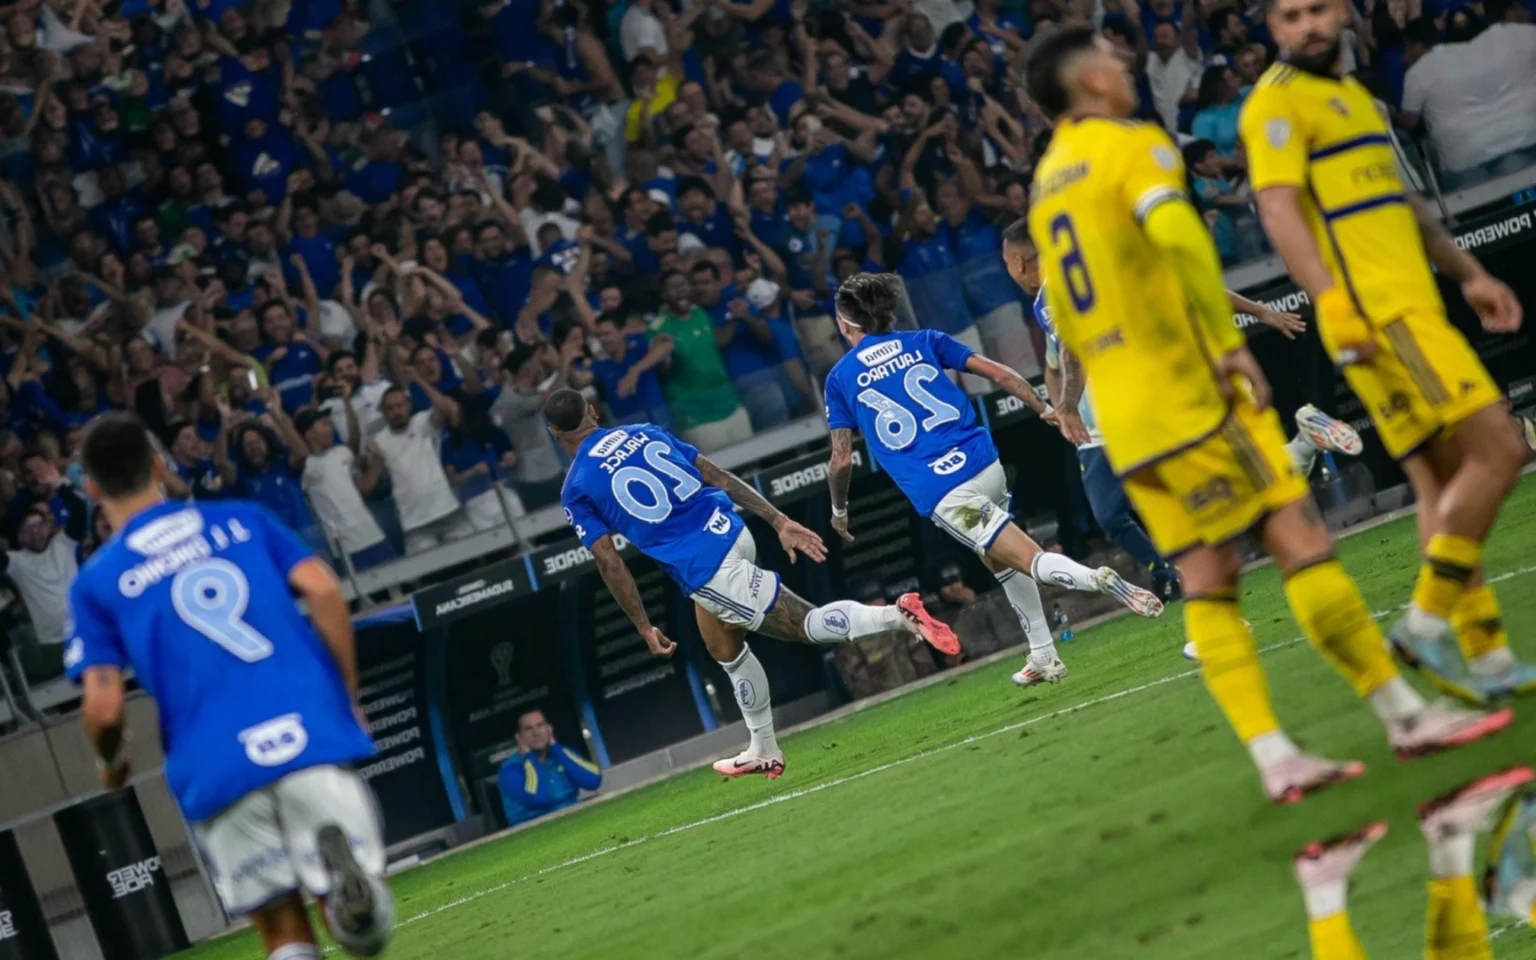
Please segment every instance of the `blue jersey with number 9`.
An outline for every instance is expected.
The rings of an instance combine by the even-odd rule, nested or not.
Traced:
[[[999,457],[989,435],[979,424],[972,401],[943,371],[964,369],[974,350],[950,336],[937,330],[926,329],[865,336],[856,349],[844,355],[828,374],[825,391],[829,429],[859,429],[876,460],[924,517],[930,516],[946,494],[980,473]]]
[[[653,424],[638,424],[598,429],[578,446],[561,492],[566,518],[588,550],[604,535],[620,535],[660,565],[689,595],[700,589],[717,573],[744,525],[724,491],[704,483],[696,466],[699,450]]]
[[[157,702],[168,785],[189,821],[205,820],[247,795],[295,771],[318,765],[351,763],[373,754],[372,740],[357,720],[338,665],[295,602],[287,579],[291,570],[314,553],[264,508],[247,502],[227,501],[214,504],[162,503],[138,514],[85,564],[71,590],[73,626],[64,656],[69,675],[77,684],[90,666],[126,667]]]

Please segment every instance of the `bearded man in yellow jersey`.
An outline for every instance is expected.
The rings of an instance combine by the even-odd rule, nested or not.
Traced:
[[[1536,688],[1536,670],[1517,661],[1508,647],[1496,598],[1481,576],[1481,550],[1503,501],[1516,482],[1527,451],[1501,406],[1503,396],[1462,334],[1448,321],[1429,263],[1456,283],[1489,332],[1511,333],[1519,329],[1523,310],[1511,291],[1455,245],[1428,207],[1399,180],[1387,126],[1363,85],[1340,75],[1340,35],[1348,21],[1347,0],[1268,0],[1268,25],[1285,57],[1266,72],[1244,104],[1240,124],[1262,223],[1293,278],[1314,300],[1322,340],[1373,419],[1387,452],[1399,460],[1416,496],[1424,559],[1407,615],[1389,631],[1395,650],[1443,689],[1475,703]],[[1453,625],[1461,638],[1462,652],[1450,640]]]
[[[1177,562],[1186,593],[1186,631],[1198,654],[1207,687],[1248,749],[1273,802],[1294,802],[1310,791],[1360,774],[1364,766],[1304,755],[1282,730],[1271,707],[1267,682],[1237,600],[1241,561],[1232,541],[1252,530],[1284,574],[1287,600],[1307,636],[1373,706],[1399,755],[1412,756],[1461,745],[1508,725],[1511,713],[1485,714],[1423,699],[1398,673],[1356,586],[1333,556],[1331,539],[1304,480],[1292,469],[1264,375],[1234,324],[1213,240],[1185,194],[1185,174],[1177,148],[1159,128],[1127,122],[1138,100],[1127,70],[1106,42],[1085,27],[1059,30],[1038,44],[1028,66],[1029,94],[1056,124],[1050,147],[1036,169],[1030,224],[1058,337],[1082,364],[1110,461],[1160,553]]]

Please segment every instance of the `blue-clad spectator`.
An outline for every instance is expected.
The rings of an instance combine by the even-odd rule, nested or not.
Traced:
[[[535,709],[523,713],[518,719],[517,750],[504,761],[498,773],[498,782],[508,825],[513,826],[576,804],[580,800],[580,790],[596,791],[601,785],[601,770],[574,751],[557,742],[552,728],[542,711]]]
[[[657,371],[666,363],[671,351],[671,339],[662,337],[651,340],[644,333],[625,333],[626,315],[611,312],[598,315],[595,324],[595,333],[604,355],[591,361],[590,369],[595,383],[608,408],[613,423],[650,422],[670,429],[671,419]]]
[[[896,272],[902,277],[918,325],[947,333],[976,350],[981,350],[982,344],[967,302],[958,262],[947,230],[941,230],[939,220],[920,193],[913,194],[897,227],[894,245],[899,254]]]
[[[479,281],[465,269],[462,262],[452,257],[444,239],[436,236],[428,236],[422,243],[422,263],[429,269],[441,276],[456,288],[465,306],[484,316],[490,316],[494,311]]]
[[[689,275],[694,301],[709,317],[715,328],[721,359],[751,420],[753,429],[760,432],[787,422],[790,417],[790,399],[786,394],[779,373],[779,357],[773,331],[733,286],[725,288],[717,264],[703,259],[692,268]]]
[[[696,236],[706,249],[724,249],[737,265],[743,264],[741,248],[734,220],[729,211],[716,197],[714,190],[706,180],[694,177],[682,179],[678,188],[679,211],[682,217],[676,222],[679,234]]]
[[[1241,85],[1235,70],[1225,66],[1208,67],[1201,78],[1198,96],[1198,109],[1193,120],[1191,131],[1196,138],[1211,141],[1223,157],[1231,157],[1235,154],[1238,141],[1238,121],[1242,106]]]
[[[263,364],[269,381],[277,391],[284,409],[293,412],[314,399],[314,377],[322,370],[324,358],[306,336],[295,331],[293,316],[288,306],[281,301],[271,301],[263,306],[258,317],[263,343],[252,351],[252,356]],[[318,310],[311,310],[308,315],[312,325],[319,326]]]
[[[1017,286],[1008,275],[1001,253],[1002,237],[999,229],[969,197],[983,195],[980,172],[963,156],[957,166],[962,172],[962,181],[946,181],[939,184],[936,195],[959,271],[966,304],[974,320],[986,356],[1031,377],[1039,372],[1041,368],[1030,334]]]
[[[307,449],[292,422],[274,403],[256,422],[247,422],[234,431],[232,439],[234,460],[238,469],[238,480],[235,487],[239,497],[262,503],[322,555],[327,555],[325,539],[314,519],[303,493],[301,470]]]
[[[122,170],[114,165],[104,167],[97,172],[97,182],[104,198],[89,214],[90,221],[97,231],[107,237],[118,251],[125,253],[136,247],[133,229],[138,217],[154,212],[138,190],[129,188]]]
[[[985,41],[995,57],[1011,60],[1023,49],[1030,32],[1025,21],[1016,10],[1005,9],[1001,0],[975,0],[974,11],[966,22],[971,32]]]
[[[376,204],[385,202],[401,187],[406,175],[405,168],[399,161],[398,132],[389,128],[380,128],[371,132],[366,141],[365,157],[345,176],[346,187],[366,204]]]
[[[299,282],[301,278],[297,267],[291,263],[291,257],[297,256],[301,258],[321,298],[333,297],[342,278],[337,239],[331,231],[322,229],[318,208],[314,201],[307,199],[296,203],[286,203],[284,209],[291,209],[291,218],[284,218],[280,212],[279,227],[285,226],[284,219],[291,221],[291,232],[285,238],[287,255],[284,265],[284,276],[291,283]]]
[[[510,326],[516,319],[528,299],[532,286],[533,261],[527,247],[510,248],[506,227],[495,221],[485,221],[476,230],[476,266],[477,278],[495,314],[505,326]]]
[[[273,63],[269,50],[253,35],[236,45],[238,57],[222,56],[218,62],[218,79],[214,87],[217,121],[220,132],[231,137],[239,137],[249,117],[258,117],[270,124],[278,122],[282,109],[282,88],[280,72]]]
[[[775,115],[781,126],[788,124],[793,107],[804,99],[804,88],[797,82],[785,77],[777,61],[771,52],[765,50],[755,55],[749,66],[749,79],[755,89]]]

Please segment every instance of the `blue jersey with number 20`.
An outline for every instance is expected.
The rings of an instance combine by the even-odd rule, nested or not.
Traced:
[[[621,535],[658,564],[691,595],[706,584],[718,571],[744,525],[724,491],[704,483],[696,466],[699,454],[696,448],[651,423],[596,430],[578,446],[561,492],[566,519],[589,550],[603,535]]]
[[[922,516],[929,516],[947,493],[979,474],[999,457],[988,433],[979,425],[971,399],[944,374],[944,369],[962,370],[975,351],[947,334],[929,329],[865,336],[856,349],[844,355],[829,372],[825,390],[828,424],[830,429],[859,429],[878,464],[886,470]]]
[[[128,668],[157,701],[168,785],[189,821],[206,820],[249,793],[307,767],[354,762],[373,754],[373,742],[357,721],[337,663],[295,603],[287,575],[313,552],[266,510],[252,503],[229,501],[209,504],[163,503],[137,514],[85,564],[72,587],[73,630],[64,661],[76,683],[90,666]]]

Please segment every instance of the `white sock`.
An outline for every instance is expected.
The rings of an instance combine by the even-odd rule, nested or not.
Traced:
[[[1517,662],[1512,650],[1506,646],[1494,650],[1468,661],[1468,667],[1473,675],[1480,678],[1497,677],[1513,669]]]
[[[1036,556],[1032,564],[1031,575],[1038,583],[1048,583],[1072,590],[1094,591],[1093,578],[1094,570],[1076,562],[1066,555],[1042,550]]]
[[[392,895],[386,882],[381,878],[369,877],[368,881],[372,889],[375,906],[372,922],[367,929],[356,933],[349,933],[342,929],[331,915],[327,915],[328,927],[338,944],[348,953],[356,957],[373,957],[381,953],[388,944],[395,921],[395,908]],[[309,955],[299,954],[291,958],[280,958],[275,954],[268,960],[309,960]],[[331,904],[328,900],[325,908],[329,911]],[[322,956],[316,953],[312,955],[317,960]]]
[[[1051,652],[1055,648],[1048,621],[1044,612],[1038,585],[1033,579],[1012,569],[1005,569],[994,574],[1001,586],[1026,635],[1031,651]]]
[[[893,630],[911,630],[896,606],[875,607],[848,600],[838,600],[814,609],[807,614],[803,627],[808,638],[814,643],[831,643],[852,642]]]
[[[1368,696],[1371,706],[1383,723],[1391,727],[1422,711],[1428,705],[1423,697],[1399,675],[1388,681],[1373,691]]]
[[[1276,731],[1260,735],[1248,741],[1246,745],[1256,766],[1264,768],[1300,753],[1299,749],[1283,731]]]
[[[1530,924],[1532,920],[1533,910],[1536,910],[1536,879],[1526,878],[1518,881],[1510,888],[1507,904],[1521,921]]]
[[[1428,640],[1434,640],[1443,635],[1450,627],[1449,622],[1444,618],[1429,613],[1414,604],[1409,606],[1405,617],[1404,624],[1409,631],[1417,638]]]
[[[748,646],[744,646],[742,653],[733,661],[721,664],[732,681],[732,688],[751,737],[749,748],[756,756],[769,756],[779,751],[774,730],[769,683],[760,662]]]
[[[1458,831],[1431,837],[1427,833],[1425,837],[1428,846],[1431,875],[1435,878],[1446,878],[1468,876],[1472,874],[1477,834],[1472,831]]]
[[[268,960],[320,960],[321,954],[317,945],[305,943],[290,943],[278,947],[269,954]]]
[[[1299,432],[1285,446],[1293,466],[1302,477],[1309,477],[1313,469],[1319,450],[1304,433]]]
[[[1340,880],[1309,886],[1304,886],[1302,890],[1307,913],[1310,920],[1320,920],[1344,912],[1346,908],[1347,892],[1347,880]]]

